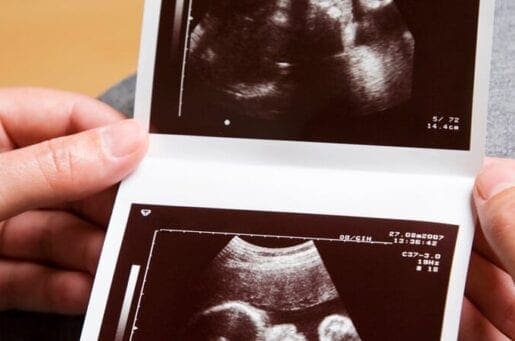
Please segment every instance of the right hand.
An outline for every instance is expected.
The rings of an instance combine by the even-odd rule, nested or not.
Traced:
[[[515,339],[515,287],[514,283],[515,275],[515,160],[505,159],[487,159],[483,169],[477,177],[473,195],[479,218],[481,228],[477,230],[470,265],[463,308],[460,330],[460,340],[486,340],[491,341]]]

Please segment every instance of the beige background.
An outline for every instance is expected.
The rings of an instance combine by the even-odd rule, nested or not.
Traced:
[[[94,97],[110,86],[136,70],[143,0],[0,0],[0,87],[7,86],[30,85],[52,87],[85,93]]]

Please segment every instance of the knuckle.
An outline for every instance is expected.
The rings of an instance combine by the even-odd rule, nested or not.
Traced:
[[[12,280],[12,277],[7,270],[5,264],[2,267],[0,264],[0,268],[5,268],[0,271],[4,274],[0,280],[0,291],[3,295],[0,295],[0,309],[10,309],[14,308],[15,304],[16,288]]]
[[[8,228],[10,221],[9,219],[1,222],[0,223],[0,255],[2,255],[3,254],[6,247],[6,232]]]
[[[62,273],[54,273],[48,281],[47,292],[48,305],[55,311],[75,314],[83,312],[89,296],[89,290],[91,286],[91,280],[87,279],[85,275],[66,273],[60,272]]]
[[[502,315],[504,320],[502,325],[504,326],[504,331],[511,339],[515,339],[515,297],[508,302],[507,301],[506,306]]]
[[[104,238],[104,234],[100,232],[94,232],[91,239],[84,245],[82,257],[85,268],[92,276],[96,273]]]
[[[43,143],[44,152],[40,158],[38,158],[38,162],[40,170],[47,183],[50,188],[57,191],[66,184],[74,181],[75,177],[75,157],[69,147],[64,142],[62,139],[53,139]]]
[[[487,228],[495,235],[502,238],[506,236],[507,233],[515,233],[515,200],[511,200],[509,201],[504,201],[499,204],[499,202],[494,202],[489,206],[487,211],[488,219]]]
[[[41,259],[48,260],[56,259],[56,248],[55,244],[56,236],[56,231],[55,227],[57,222],[55,215],[49,214],[44,218],[45,220],[41,227],[40,235],[41,237],[39,240],[37,248],[38,248],[37,253]]]
[[[44,290],[45,302],[44,304],[52,311],[59,311],[61,307],[67,303],[67,294],[69,289],[64,281],[60,277],[58,272],[52,272],[54,273],[49,273],[46,279],[45,288]]]

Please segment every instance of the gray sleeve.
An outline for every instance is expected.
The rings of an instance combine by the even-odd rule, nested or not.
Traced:
[[[494,38],[490,90],[490,98],[488,118],[486,155],[515,158],[515,137],[514,133],[515,117],[515,0],[496,0],[496,7],[495,30]],[[132,117],[134,109],[134,98],[136,77],[132,76],[117,84],[101,96],[101,100],[113,106],[128,116]]]
[[[110,105],[129,117],[133,117],[134,111],[134,103],[136,80],[136,76],[133,75],[121,81],[109,89],[103,94],[100,96],[100,100]]]
[[[514,133],[515,123],[515,2],[512,0],[496,0],[496,11],[494,40],[490,87],[490,98],[488,118],[487,142],[486,151],[488,155],[510,157],[515,159],[515,137]]]

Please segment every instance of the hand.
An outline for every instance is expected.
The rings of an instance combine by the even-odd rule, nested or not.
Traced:
[[[515,275],[515,160],[503,159],[488,159],[482,171],[477,177],[474,192],[474,199],[478,214],[481,227],[476,233],[466,289],[460,329],[460,340],[486,340],[490,341],[515,339],[515,287],[514,283]]]
[[[122,120],[122,115],[100,102],[83,96],[62,92],[40,89],[0,89],[0,309],[16,309],[73,314],[83,312],[86,307],[104,236],[104,231],[112,206],[115,190],[113,186],[132,171],[144,155],[147,145],[147,135],[141,126],[132,120]]]

